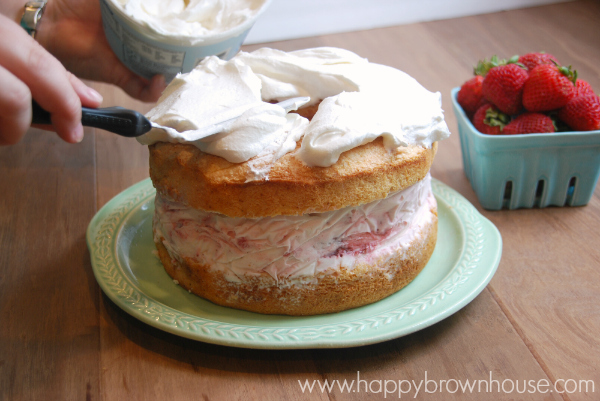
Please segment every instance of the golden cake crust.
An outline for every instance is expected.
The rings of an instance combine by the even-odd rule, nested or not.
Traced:
[[[435,247],[437,236],[437,209],[434,205],[431,210],[432,216],[431,222],[420,231],[407,249],[389,258],[376,261],[371,264],[361,264],[350,270],[344,269],[320,273],[316,276],[304,277],[301,284],[297,284],[297,279],[279,279],[278,282],[266,273],[240,277],[241,282],[228,281],[221,272],[186,258],[179,260],[171,257],[159,238],[155,240],[159,256],[168,274],[184,288],[219,305],[266,314],[311,315],[337,312],[369,304],[382,299],[396,292],[407,285],[418,275],[428,262]]]
[[[187,144],[157,143],[150,146],[150,175],[153,183],[159,193],[193,208],[222,214],[227,216],[252,218],[281,215],[300,215],[308,213],[319,213],[367,203],[384,198],[390,193],[405,189],[425,177],[430,168],[437,149],[437,142],[430,149],[418,146],[400,147],[391,152],[384,148],[382,138],[372,142],[342,153],[337,163],[328,167],[309,167],[289,153],[275,162],[268,175],[268,180],[245,182],[249,172],[248,163],[231,163],[220,157],[204,153],[194,146]]]

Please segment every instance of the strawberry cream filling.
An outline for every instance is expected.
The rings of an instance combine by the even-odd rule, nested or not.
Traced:
[[[417,239],[423,235],[424,228],[431,222],[432,216],[431,210],[436,204],[431,188],[431,179],[429,173],[424,179],[401,191],[391,194],[386,198],[363,205],[322,213],[314,213],[298,216],[280,216],[251,219],[228,217],[220,214],[193,209],[156,194],[154,226],[156,239],[161,241],[173,259],[190,259],[197,263],[222,271],[229,281],[240,281],[241,276],[267,273],[276,280],[283,278],[297,278],[310,279],[320,272],[332,273],[342,268],[350,270],[362,263],[372,263],[401,254]]]

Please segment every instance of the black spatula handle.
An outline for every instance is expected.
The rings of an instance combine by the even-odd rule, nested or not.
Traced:
[[[100,108],[97,109],[82,107],[82,125],[102,129],[127,137],[137,137],[147,132],[151,129],[151,125],[144,115],[136,111],[120,107]],[[45,110],[34,101],[32,101],[33,113],[32,120],[32,124],[51,124],[50,113]]]

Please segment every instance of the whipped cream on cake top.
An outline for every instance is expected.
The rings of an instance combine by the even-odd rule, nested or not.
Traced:
[[[213,56],[202,61],[191,73],[178,75],[161,96],[157,105],[146,115],[153,123],[174,128],[179,132],[174,134],[156,128],[138,139],[143,145],[157,142],[190,143],[207,153],[222,157],[234,164],[248,161],[255,179],[267,178],[269,166],[286,153],[294,151],[296,156],[308,165],[325,167],[334,164],[343,152],[382,137],[386,148],[392,150],[400,146],[416,146],[430,147],[432,143],[447,138],[450,133],[444,120],[440,94],[428,91],[413,78],[400,70],[373,63],[347,50],[326,47],[288,52],[265,48],[249,53],[241,52],[228,62]],[[311,104],[321,102],[317,112],[311,121],[294,113],[285,113],[282,108],[270,103],[300,96],[309,96]],[[229,124],[223,129],[218,124],[241,115],[235,123]],[[302,138],[301,148],[296,151],[296,142]],[[261,162],[253,168],[253,157]],[[219,134],[206,137],[212,130]]]
[[[253,219],[245,218],[235,218],[191,208],[181,203],[173,201],[158,193],[156,198],[154,223],[155,241],[161,241],[172,257],[180,260],[184,258],[222,272],[227,280],[236,282],[246,275],[256,275],[267,273],[276,280],[283,278],[311,278],[320,273],[344,268],[350,271],[363,263],[370,264],[400,255],[424,234],[423,230],[431,221],[433,214],[429,211],[437,205],[431,189],[431,179],[428,173],[424,179],[401,191],[391,194],[386,198],[362,205],[323,213],[317,213],[298,216],[278,216]]]
[[[148,27],[159,34],[172,37],[187,37],[206,38],[226,32],[239,26],[252,19],[261,11],[267,0],[109,0],[128,16],[135,21]]]

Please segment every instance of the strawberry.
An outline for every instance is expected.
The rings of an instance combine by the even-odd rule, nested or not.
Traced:
[[[532,71],[536,66],[544,64],[554,64],[559,65],[558,61],[553,55],[546,53],[541,52],[539,53],[530,53],[523,55],[518,58],[518,62],[522,64],[526,67],[528,71]]]
[[[486,99],[497,107],[502,112],[509,115],[514,115],[521,111],[522,107],[522,100],[523,88],[528,78],[528,74],[525,69],[518,65],[513,63],[501,65],[490,68],[485,77],[482,86],[482,91]]]
[[[463,83],[457,95],[457,100],[467,115],[472,116],[483,103],[484,101],[482,91],[482,87],[483,77],[478,75]]]
[[[547,115],[539,113],[529,113],[527,112],[520,115],[515,118],[503,128],[502,133],[507,135],[535,133],[546,133],[555,132],[555,128],[552,119]]]
[[[484,134],[493,135],[497,135],[501,134],[502,129],[506,123],[507,124],[510,119],[506,114],[500,112],[494,105],[487,103],[480,107],[476,112],[472,120],[473,124],[478,131]]]
[[[530,72],[529,77],[523,88],[523,106],[529,111],[534,112],[554,110],[564,106],[575,94],[575,90],[576,72],[574,72],[568,67],[559,67],[555,65],[545,64],[536,67]]]
[[[585,131],[600,130],[600,98],[594,94],[583,94],[577,96],[572,99],[562,108],[558,112],[558,117],[576,131]]]
[[[590,84],[587,82],[581,79],[577,79],[575,85],[575,96],[576,96],[584,94],[594,94],[594,92]]]

